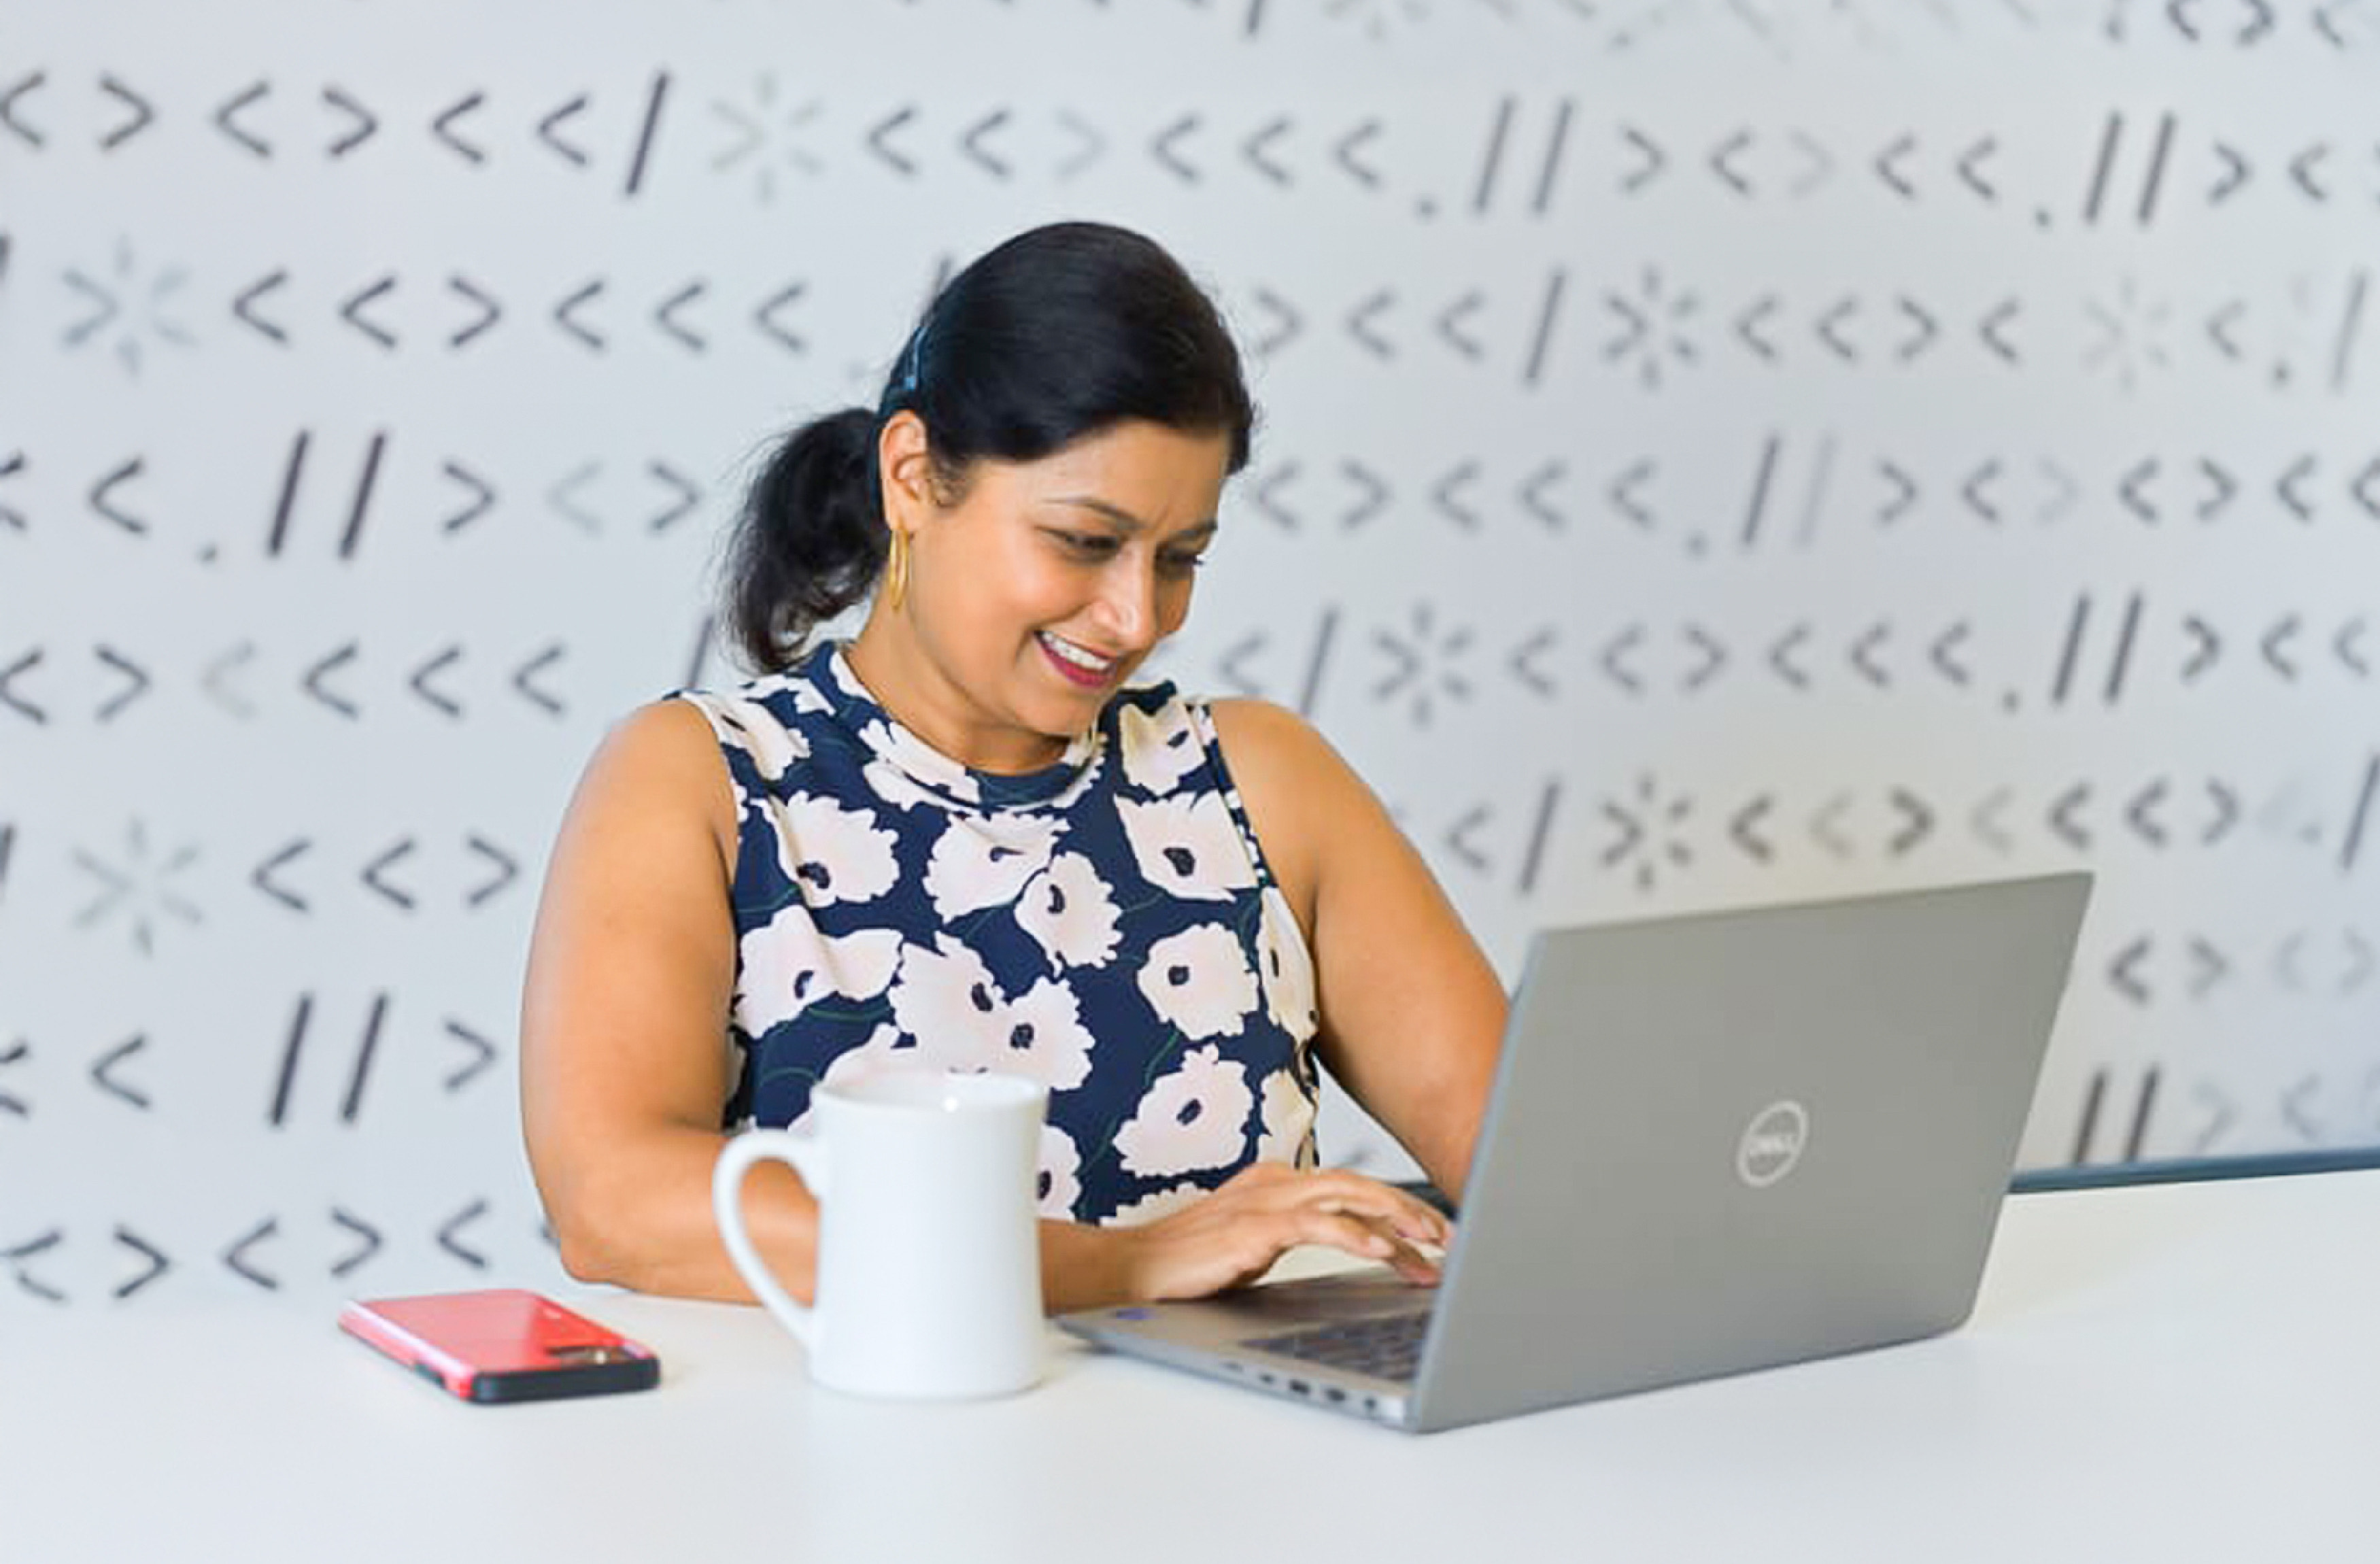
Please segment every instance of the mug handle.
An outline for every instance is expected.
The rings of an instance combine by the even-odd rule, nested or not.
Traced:
[[[749,1169],[759,1160],[779,1160],[793,1167],[814,1194],[822,1195],[826,1173],[826,1151],[822,1140],[777,1129],[753,1129],[727,1141],[713,1170],[712,1198],[715,1218],[732,1261],[757,1298],[811,1351],[817,1351],[820,1326],[813,1308],[800,1303],[783,1287],[751,1242],[741,1209],[740,1194]]]

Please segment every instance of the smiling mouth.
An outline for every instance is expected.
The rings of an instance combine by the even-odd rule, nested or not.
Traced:
[[[1037,633],[1037,639],[1053,666],[1071,682],[1085,687],[1097,687],[1109,682],[1118,667],[1118,660],[1099,657],[1046,631]]]

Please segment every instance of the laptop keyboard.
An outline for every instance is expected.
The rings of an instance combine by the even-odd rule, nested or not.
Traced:
[[[1393,1381],[1409,1381],[1414,1377],[1429,1316],[1427,1310],[1412,1313],[1369,1316],[1305,1328],[1246,1342],[1246,1346],[1297,1360],[1365,1374]]]

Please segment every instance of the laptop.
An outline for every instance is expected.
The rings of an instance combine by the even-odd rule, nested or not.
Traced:
[[[1379,1267],[1254,1286],[1207,1300],[1075,1312],[1057,1323],[1107,1348],[1418,1433],[1924,1338],[1955,1328],[1971,1314],[2089,896],[2090,875],[2070,874],[1545,931],[1535,937],[1510,1017],[1453,1242],[1435,1288],[1411,1286]]]

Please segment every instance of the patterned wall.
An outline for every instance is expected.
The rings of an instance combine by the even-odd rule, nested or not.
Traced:
[[[516,978],[546,844],[575,773],[610,720],[682,682],[723,678],[704,598],[718,529],[763,439],[791,417],[868,399],[937,275],[1020,225],[1070,214],[1135,223],[1172,244],[1229,308],[1268,416],[1191,622],[1161,670],[1203,689],[1266,694],[1318,721],[1395,806],[1509,977],[1538,923],[2087,866],[2102,879],[2024,1155],[2034,1165],[2380,1140],[2380,0],[868,0],[868,4],[271,0],[195,6],[98,0],[13,10],[0,37],[0,1311],[128,1306],[179,1292],[382,1291],[553,1275],[514,1128]],[[1334,1109],[1325,1152],[1393,1170],[1377,1130]]]

